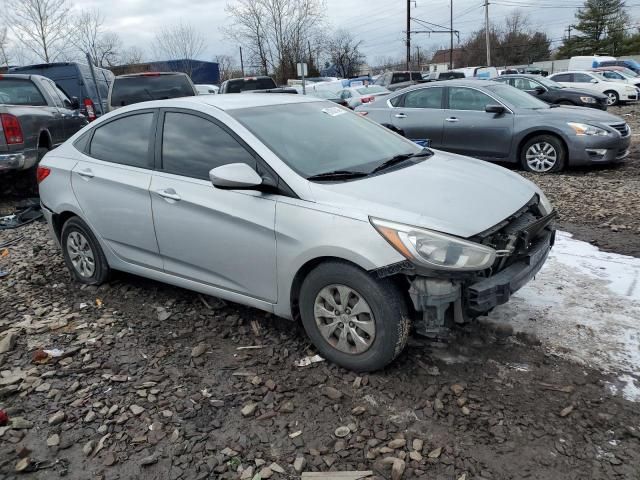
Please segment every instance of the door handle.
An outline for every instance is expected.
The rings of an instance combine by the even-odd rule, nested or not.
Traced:
[[[86,169],[78,170],[77,172],[79,175],[88,179],[92,178],[95,176],[91,169],[89,168],[84,168]]]
[[[453,123],[459,122],[459,119],[455,117],[451,117],[444,119],[448,122]]]
[[[169,189],[164,189],[156,190],[156,193],[160,196],[166,199],[174,200],[175,201],[179,201],[181,200],[181,196],[177,194],[173,188],[167,188]]]
[[[397,118],[406,118],[406,115],[403,113],[399,113],[394,115],[396,119]]]

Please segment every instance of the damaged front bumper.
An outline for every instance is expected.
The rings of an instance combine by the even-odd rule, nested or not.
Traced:
[[[410,282],[409,294],[416,312],[422,315],[422,321],[416,322],[417,332],[429,336],[437,336],[453,323],[464,323],[469,320],[487,313],[496,306],[506,303],[512,295],[534,277],[544,264],[555,241],[555,229],[553,224],[555,213],[542,217],[526,212],[519,215],[498,230],[489,232],[485,238],[485,243],[492,242],[493,246],[509,246],[512,252],[509,256],[498,259],[492,268],[486,271],[462,274],[451,273],[447,278],[440,272],[433,271],[425,272],[415,271],[413,275],[407,275]]]

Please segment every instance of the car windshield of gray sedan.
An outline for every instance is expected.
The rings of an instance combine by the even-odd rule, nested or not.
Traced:
[[[486,87],[487,90],[505,102],[509,107],[520,109],[543,109],[550,108],[549,105],[535,98],[529,94],[511,86],[501,84],[497,84]]]
[[[228,112],[248,129],[282,160],[301,176],[307,178],[332,172],[347,173],[368,174],[384,163],[394,159],[400,159],[404,156],[422,155],[422,148],[355,114],[332,103],[326,102],[308,102],[232,110]],[[425,156],[420,156],[416,160],[423,160]]]

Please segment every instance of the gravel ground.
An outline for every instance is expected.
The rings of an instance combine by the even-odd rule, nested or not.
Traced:
[[[457,331],[449,345],[430,345],[415,337],[400,358],[385,371],[360,377],[324,362],[298,368],[294,362],[314,353],[301,328],[258,311],[122,273],[100,288],[82,287],[72,282],[56,246],[48,239],[45,224],[37,223],[16,230],[0,232],[0,241],[23,237],[0,255],[0,269],[10,273],[0,280],[0,408],[9,415],[9,425],[0,428],[0,478],[143,479],[279,479],[300,477],[300,471],[371,470],[376,478],[485,479],[640,479],[640,418],[638,406],[612,393],[609,385],[617,379],[549,354],[534,336],[512,333],[509,327],[480,322]],[[623,166],[534,177],[560,209],[562,228],[611,250],[639,256],[640,150],[636,145],[632,157]],[[632,108],[622,108],[635,131],[640,129]],[[0,213],[16,202],[0,198]]]
[[[620,116],[628,122],[632,130],[632,145],[630,157],[623,164],[593,168],[571,168],[559,174],[538,175],[521,172],[525,176],[536,183],[542,188],[558,209],[560,216],[559,224],[562,229],[571,232],[578,238],[592,243],[603,249],[629,255],[640,256],[640,147],[638,140],[640,136],[640,107],[636,106],[610,107],[609,112]]]

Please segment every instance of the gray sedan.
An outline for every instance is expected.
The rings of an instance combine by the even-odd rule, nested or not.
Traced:
[[[298,95],[258,94],[201,95],[134,104],[103,116],[44,157],[38,169],[41,203],[52,232],[76,281],[94,286],[107,280],[110,270],[121,270],[257,308],[301,322],[322,356],[340,365],[358,371],[380,369],[399,355],[406,343],[412,320],[419,333],[432,334],[453,323],[462,323],[503,303],[542,268],[554,240],[554,210],[542,192],[531,182],[503,168],[456,155],[420,148],[414,143],[333,103]]]
[[[630,128],[623,119],[605,112],[579,107],[560,107],[547,104],[513,87],[491,81],[471,80],[451,80],[432,85],[418,85],[402,90],[371,104],[359,106],[356,110],[367,117],[411,139],[429,141],[432,147],[492,161],[520,163],[526,170],[537,172],[559,171],[567,165],[584,165],[622,161],[627,156],[630,143]]]

